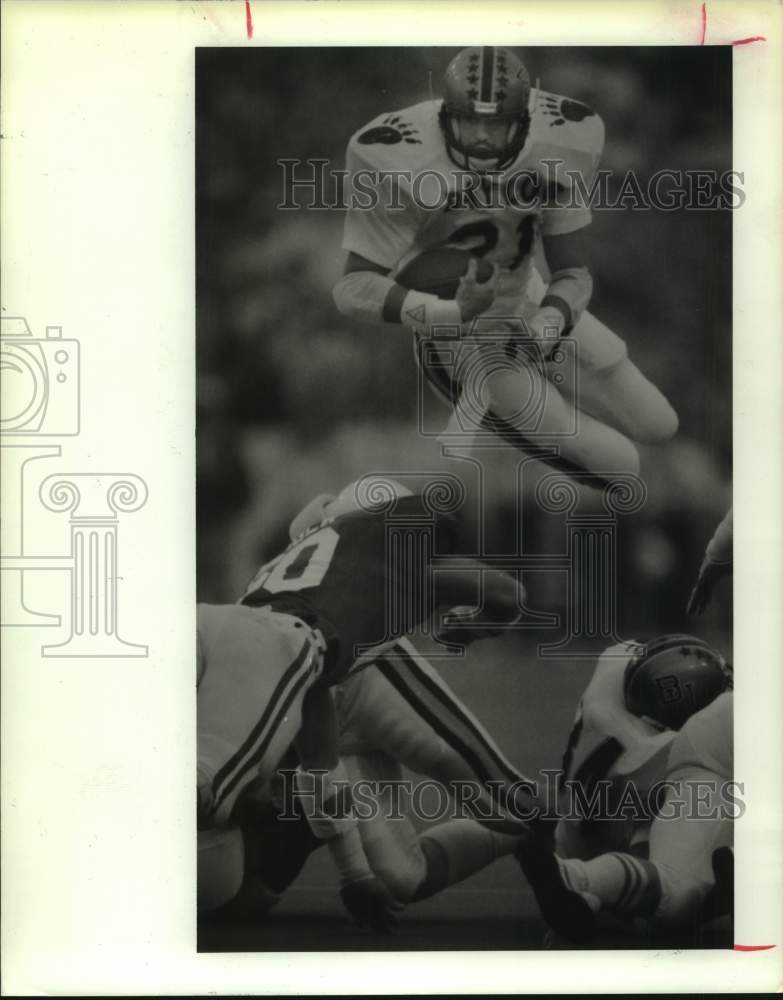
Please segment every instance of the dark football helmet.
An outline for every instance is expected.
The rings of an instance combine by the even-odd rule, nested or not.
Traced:
[[[733,687],[731,668],[718,652],[701,639],[685,634],[673,634],[660,637],[641,645],[626,667],[624,679],[625,704],[630,712],[666,728],[677,730],[694,714],[707,706],[719,695]]]
[[[511,165],[525,143],[530,125],[529,101],[531,88],[528,73],[521,61],[509,49],[497,47],[471,47],[463,50],[450,62],[445,74],[444,97],[440,112],[440,122],[450,158],[461,168],[480,171],[502,170]]]

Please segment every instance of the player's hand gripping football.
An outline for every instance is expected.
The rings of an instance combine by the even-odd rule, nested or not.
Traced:
[[[477,282],[478,260],[471,256],[466,273],[460,279],[455,299],[458,304],[463,322],[468,322],[489,308],[492,304],[495,297],[499,275],[499,266],[495,263],[491,276],[484,282]]]
[[[368,928],[379,933],[388,933],[395,922],[395,913],[403,909],[403,905],[396,900],[382,882],[373,876],[349,883],[340,890],[340,895],[344,905],[359,928]]]

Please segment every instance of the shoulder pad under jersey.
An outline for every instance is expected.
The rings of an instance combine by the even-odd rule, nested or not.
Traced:
[[[526,165],[545,158],[562,160],[562,170],[582,171],[588,177],[597,168],[604,147],[605,131],[603,121],[593,109],[581,102],[562,96],[539,90],[536,94],[535,106],[531,110],[531,143],[528,153],[524,158]]]
[[[427,101],[402,110],[381,114],[356,132],[348,142],[348,166],[361,166],[374,169],[419,171],[431,167],[444,158],[448,161],[438,117],[440,101]]]

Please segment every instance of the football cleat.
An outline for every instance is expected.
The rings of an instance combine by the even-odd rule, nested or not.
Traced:
[[[719,652],[700,639],[688,635],[674,634],[659,637],[646,644],[640,644],[625,670],[624,683],[625,705],[631,713],[667,729],[679,730],[690,717],[708,705],[723,692],[732,689],[731,669]]]
[[[596,916],[598,901],[594,896],[595,908],[590,903],[588,895],[577,892],[568,885],[555,854],[546,848],[534,837],[520,845],[515,854],[523,872],[533,891],[543,917],[552,930],[563,939],[576,944],[586,944],[594,939],[598,931]]]
[[[465,48],[450,63],[445,73],[443,102],[440,112],[440,121],[448,153],[453,162],[462,169],[482,172],[504,170],[512,164],[526,141],[530,125],[529,101],[531,90],[529,76],[522,62],[510,50],[500,47],[485,46]]]

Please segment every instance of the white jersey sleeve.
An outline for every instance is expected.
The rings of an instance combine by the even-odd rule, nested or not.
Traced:
[[[578,230],[591,222],[592,214],[588,205],[584,203],[595,178],[604,146],[605,130],[602,119],[587,105],[563,96],[541,91],[538,95],[531,122],[531,133],[535,159],[547,168],[542,173],[552,184],[558,186],[557,198],[550,191],[549,206],[542,209],[541,235],[561,235]]]
[[[733,693],[725,692],[703,709],[692,716],[685,724],[673,743],[668,761],[668,775],[673,776],[688,768],[711,771],[725,780],[731,779],[733,771]]]
[[[669,730],[663,732],[629,712],[625,706],[624,691],[625,669],[635,648],[635,643],[624,643],[610,647],[600,657],[592,678],[582,697],[563,762],[565,779],[589,791],[599,782],[610,782],[608,806],[616,805],[629,785],[633,785],[639,795],[644,798],[655,783],[664,777],[671,746],[677,734]],[[610,850],[627,850],[632,841],[647,824],[621,815],[608,822],[591,823],[582,821],[581,814],[570,813],[558,822],[555,836],[558,852],[564,856],[588,858]]]
[[[640,762],[644,757],[644,747],[649,745],[652,751],[659,732],[652,725],[628,711],[625,704],[624,691],[624,672],[635,648],[634,643],[623,643],[608,648],[599,659],[592,678],[582,697],[564,767],[566,778],[579,780],[580,772],[584,773],[597,749],[611,740],[616,744],[617,753],[610,767],[623,755],[633,752],[633,759]],[[591,777],[605,777],[591,773]]]
[[[390,162],[390,149],[382,143],[369,143],[363,138],[384,127],[371,124],[350,139],[346,156],[349,204],[344,226],[343,249],[357,254],[376,264],[391,270],[414,244],[421,225],[421,212],[412,196],[411,185],[412,172],[406,169],[405,146],[401,155]],[[380,155],[377,146],[381,146]]]

